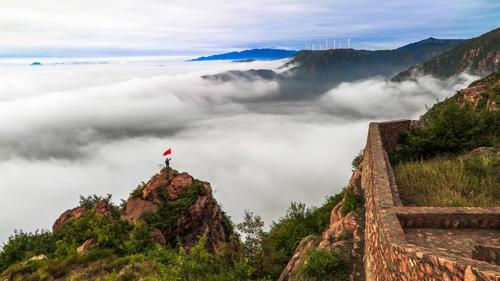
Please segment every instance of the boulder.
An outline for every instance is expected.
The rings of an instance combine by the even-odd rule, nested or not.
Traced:
[[[316,242],[314,236],[308,236],[301,241],[297,247],[292,257],[285,268],[282,272],[278,280],[279,281],[286,281],[290,280],[295,270],[304,262],[306,254],[312,248],[316,247]]]
[[[25,263],[26,264],[34,261],[47,260],[47,256],[43,254],[35,256],[34,256],[27,260]]]
[[[167,245],[166,244],[166,240],[163,234],[160,229],[155,228],[152,233],[152,237],[153,241],[163,246]]]
[[[177,175],[173,177],[167,189],[167,193],[169,201],[170,200],[175,200],[180,197],[180,196],[185,190],[191,186],[193,182],[193,178],[188,174],[184,172]]]
[[[222,227],[222,216],[221,209],[211,193],[207,193],[206,195],[200,196],[194,204],[176,221],[175,225],[164,232],[165,235],[168,240],[176,239],[178,237],[183,237],[184,245],[188,249],[195,245],[198,241],[200,237],[206,233],[207,237],[206,246],[208,250],[215,250],[217,244],[222,241],[228,241],[229,237]]]
[[[65,224],[72,219],[82,217],[88,210],[84,206],[80,206],[72,209],[68,210],[62,213],[54,223],[52,228],[54,232],[58,230],[61,226]],[[91,210],[96,216],[101,215],[108,217],[110,219],[112,219],[111,211],[110,211],[108,203],[106,200],[101,200],[95,203],[95,207]]]
[[[79,255],[83,255],[87,253],[89,249],[90,249],[96,244],[96,240],[94,239],[87,239],[82,245],[77,248],[77,254]]]
[[[121,219],[129,222],[134,224],[140,221],[145,214],[150,213],[154,213],[158,211],[159,205],[150,201],[145,200],[138,198],[134,198],[127,201],[126,207],[122,214]]]
[[[476,156],[481,155],[490,154],[494,152],[494,148],[492,147],[478,147],[469,152],[471,153],[469,154]]]

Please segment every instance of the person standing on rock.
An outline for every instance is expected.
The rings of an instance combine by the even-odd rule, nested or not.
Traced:
[[[166,157],[165,162],[165,168],[168,168],[166,169],[170,168],[170,162],[171,158]],[[172,153],[172,149],[170,148],[166,150],[163,154],[163,156],[166,156],[171,154]]]

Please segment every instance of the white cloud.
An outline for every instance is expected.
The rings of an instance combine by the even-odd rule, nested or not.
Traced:
[[[0,188],[5,196],[0,196],[0,242],[16,228],[31,230],[48,227],[61,212],[76,205],[79,195],[112,193],[115,199],[125,198],[134,187],[158,171],[162,158],[160,154],[167,145],[174,148],[173,166],[198,178],[210,181],[216,192],[216,197],[237,222],[245,209],[250,209],[263,216],[267,223],[283,214],[291,200],[319,205],[325,196],[338,192],[348,181],[353,155],[364,146],[368,121],[416,116],[435,100],[454,93],[454,89],[464,85],[473,77],[444,82],[425,77],[413,82],[398,84],[373,79],[362,82],[342,84],[316,100],[274,101],[258,101],[262,97],[274,96],[279,85],[271,81],[216,83],[199,79],[201,75],[231,69],[276,67],[282,62],[256,62],[251,64],[213,63],[168,63],[163,68],[150,64],[22,67],[18,66],[0,67],[0,72],[9,73],[18,80],[11,83],[0,83]]]

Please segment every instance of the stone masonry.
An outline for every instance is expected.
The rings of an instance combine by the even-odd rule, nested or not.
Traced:
[[[364,261],[366,280],[443,280],[447,281],[464,280],[490,280],[500,281],[500,207],[486,208],[469,207],[465,208],[407,207],[402,205],[395,182],[393,172],[388,156],[396,147],[399,134],[411,126],[413,121],[405,120],[370,124],[362,167],[361,185],[364,193],[365,209]]]

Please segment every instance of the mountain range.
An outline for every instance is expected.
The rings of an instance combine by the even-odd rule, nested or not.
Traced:
[[[274,60],[288,58],[295,55],[298,52],[293,50],[271,49],[266,48],[264,49],[254,49],[246,50],[239,52],[232,52],[214,55],[209,56],[205,56],[190,60],[191,61],[202,61],[225,60]]]
[[[469,40],[421,64],[412,67],[407,70],[400,73],[391,80],[395,81],[399,81],[410,78],[412,73],[416,72],[441,78],[445,78],[467,71],[472,74],[481,76],[490,73],[499,69],[500,65],[500,28],[495,29],[478,37]]]
[[[472,74],[483,76],[488,73],[498,70],[500,65],[500,27],[478,37],[466,40],[460,39],[442,39],[430,38],[413,43],[391,50],[378,50],[374,51],[349,49],[305,50],[298,52],[279,68],[283,72],[278,72],[268,69],[253,69],[246,71],[233,70],[213,75],[204,75],[204,79],[222,82],[233,80],[241,80],[252,81],[258,79],[277,81],[280,85],[278,98],[292,99],[299,98],[315,97],[343,82],[350,82],[375,77],[380,77],[394,81],[399,81],[411,78],[411,74],[415,72],[431,75],[440,78],[445,78],[466,71]]]

